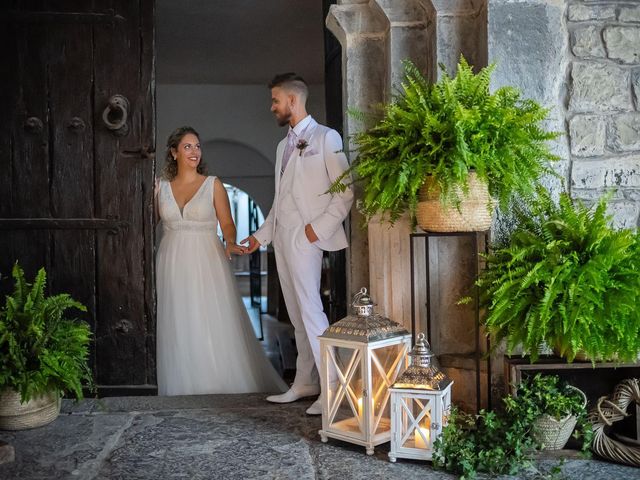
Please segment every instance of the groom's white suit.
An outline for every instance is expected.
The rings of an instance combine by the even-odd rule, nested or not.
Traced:
[[[292,388],[307,391],[309,386],[318,387],[318,374],[316,365],[320,365],[319,337],[329,325],[323,309],[320,296],[320,282],[323,250],[332,251],[347,248],[348,242],[342,223],[349,213],[353,198],[351,188],[340,194],[326,194],[329,187],[348,167],[348,162],[343,150],[342,139],[336,131],[319,124],[311,116],[307,116],[293,127],[289,127],[289,135],[279,143],[276,153],[275,195],[272,207],[264,223],[253,236],[263,245],[273,242],[280,281],[289,316],[294,327],[298,354],[295,379]],[[286,163],[286,168],[282,172],[283,158],[288,142],[293,142],[294,148]],[[311,243],[304,232],[307,224],[311,225],[319,240]]]

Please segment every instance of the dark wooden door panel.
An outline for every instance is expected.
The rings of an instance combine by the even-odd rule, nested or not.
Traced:
[[[13,1],[2,12],[7,57],[16,72],[0,95],[11,114],[0,122],[0,155],[9,174],[0,178],[0,270],[5,276],[17,259],[32,276],[41,265],[47,268],[52,290],[69,292],[90,309],[84,317],[96,333],[93,365],[99,385],[147,385],[155,383],[155,318],[153,276],[153,227],[152,204],[155,147],[153,0]],[[110,130],[103,119],[103,113],[116,93],[128,99],[125,128]],[[108,120],[122,118],[123,110],[114,109]],[[10,289],[9,281],[1,280],[1,294]]]

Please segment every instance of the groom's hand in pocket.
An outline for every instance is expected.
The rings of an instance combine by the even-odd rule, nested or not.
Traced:
[[[248,243],[248,247],[246,249],[245,253],[247,254],[251,254],[258,249],[261,245],[259,241],[252,235],[240,241],[241,246],[247,243]]]

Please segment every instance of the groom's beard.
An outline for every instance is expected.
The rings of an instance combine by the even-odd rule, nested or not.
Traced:
[[[292,114],[290,110],[288,110],[281,116],[276,115],[276,119],[279,126],[282,127],[286,126],[290,122]]]

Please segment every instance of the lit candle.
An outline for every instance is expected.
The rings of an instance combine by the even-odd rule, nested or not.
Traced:
[[[430,443],[430,429],[425,427],[420,427],[415,430],[414,436],[415,448],[427,449],[428,447],[425,441],[420,433],[421,431],[426,439],[427,443]]]
[[[358,415],[361,416],[362,416],[363,408],[363,398],[361,397],[359,397],[357,401],[358,409]]]

